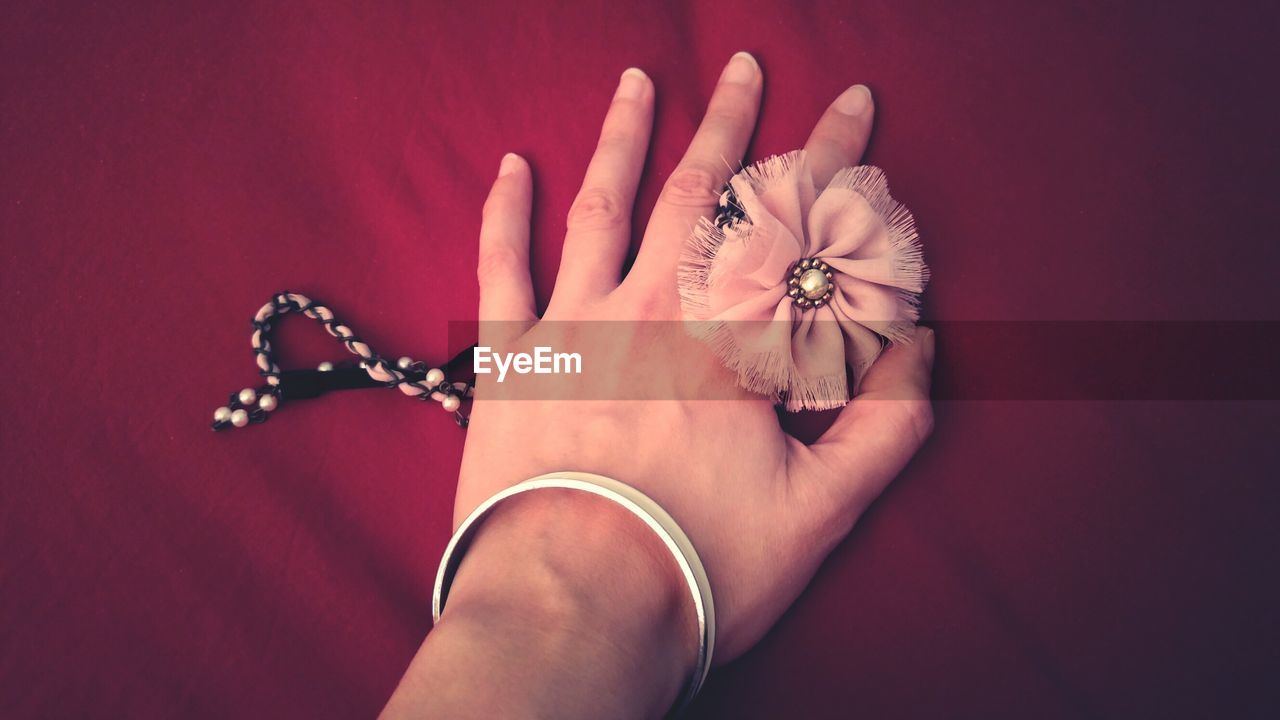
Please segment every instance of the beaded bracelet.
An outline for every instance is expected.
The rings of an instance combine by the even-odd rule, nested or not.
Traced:
[[[405,395],[424,401],[438,401],[444,410],[453,413],[458,426],[466,428],[468,420],[461,410],[462,400],[473,396],[474,387],[468,382],[450,382],[442,368],[428,368],[425,363],[401,356],[394,365],[375,352],[338,319],[329,308],[302,295],[285,290],[276,294],[258,311],[253,320],[252,345],[259,371],[266,381],[257,388],[245,388],[230,395],[228,404],[215,410],[211,427],[214,431],[265,422],[283,401],[317,396],[330,390],[369,387],[399,388]],[[359,358],[358,368],[346,363],[321,362],[315,370],[281,370],[274,360],[270,339],[271,319],[294,310],[320,322],[329,334],[338,339],[348,351]],[[445,364],[443,368],[454,368],[473,348],[467,348]]]

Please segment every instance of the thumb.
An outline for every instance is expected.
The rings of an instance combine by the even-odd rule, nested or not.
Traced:
[[[875,499],[908,462],[933,430],[933,412],[929,397],[935,345],[934,331],[918,326],[912,342],[891,344],[866,372],[858,395],[842,410],[833,424],[809,449],[832,476],[825,481],[836,485],[829,494],[844,500],[854,513],[859,513]]]

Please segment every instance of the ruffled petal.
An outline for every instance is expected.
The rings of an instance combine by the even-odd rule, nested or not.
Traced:
[[[789,385],[793,367],[791,333],[793,325],[791,303],[787,300],[777,303],[761,318],[745,320],[728,317],[706,321],[695,321],[686,325],[690,334],[704,341],[721,360],[725,366],[736,374],[740,386],[750,391],[777,398]],[[755,315],[759,310],[754,303],[745,303],[740,309],[743,316]]]
[[[841,317],[840,324],[845,337],[845,361],[850,370],[852,378],[851,395],[858,393],[865,373],[880,355],[885,346],[884,338],[869,328]]]
[[[811,257],[860,259],[886,256],[892,252],[888,236],[887,228],[862,195],[846,188],[828,187],[819,198],[807,220],[808,231],[813,240],[807,256]]]
[[[918,308],[906,295],[897,289],[837,273],[831,305],[839,315],[862,325],[895,342],[909,342],[912,336],[912,329],[918,316]]]
[[[929,271],[924,262],[922,246],[911,211],[891,197],[884,172],[872,165],[842,169],[823,192],[823,196],[840,201],[841,211],[834,213],[834,222],[816,212],[810,214],[811,231],[821,238],[824,249],[816,256],[845,261],[879,261],[858,264],[874,268],[875,276],[859,274],[854,265],[846,264],[846,273],[875,282],[880,282],[915,293],[922,292],[929,279]],[[889,277],[884,277],[884,270],[875,265],[887,263]],[[817,228],[825,221],[828,227]]]
[[[845,340],[841,327],[830,307],[823,307],[811,312],[802,312],[791,338],[792,363],[790,380],[785,390],[785,404],[788,410],[797,411],[803,409],[821,410],[843,406],[849,398],[846,376],[844,351]]]
[[[766,159],[746,168],[731,179],[730,184],[750,223],[758,226],[766,216],[774,218],[786,227],[803,249],[807,244],[805,219],[815,201],[816,193],[804,151],[799,150]]]
[[[720,307],[734,303],[744,295],[776,287],[795,262],[800,259],[800,245],[787,228],[771,216],[765,216],[758,225],[724,229],[724,239],[716,254],[708,279],[707,288],[708,301],[713,313]]]

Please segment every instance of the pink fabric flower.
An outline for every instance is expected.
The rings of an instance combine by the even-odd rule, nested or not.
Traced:
[[[844,169],[818,194],[802,150],[763,160],[735,175],[721,201],[723,213],[716,222],[702,220],[686,245],[677,275],[682,307],[692,333],[705,340],[746,389],[773,397],[791,411],[828,409],[844,405],[887,342],[910,342],[918,315],[918,298],[929,278],[911,212],[890,197],[883,171],[869,165]],[[851,369],[852,389],[846,374],[846,364]]]

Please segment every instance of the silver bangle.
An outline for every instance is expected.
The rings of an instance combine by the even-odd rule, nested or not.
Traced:
[[[643,493],[621,482],[599,475],[575,472],[558,472],[536,477],[506,488],[481,503],[460,525],[447,545],[436,576],[432,600],[433,621],[439,622],[445,601],[462,556],[457,550],[469,541],[480,521],[499,503],[517,494],[547,488],[569,489],[592,493],[617,503],[642,520],[659,537],[675,559],[689,587],[697,616],[699,646],[696,664],[673,711],[677,714],[696,696],[707,676],[713,655],[715,635],[714,605],[709,581],[704,568],[691,542],[669,514]]]

